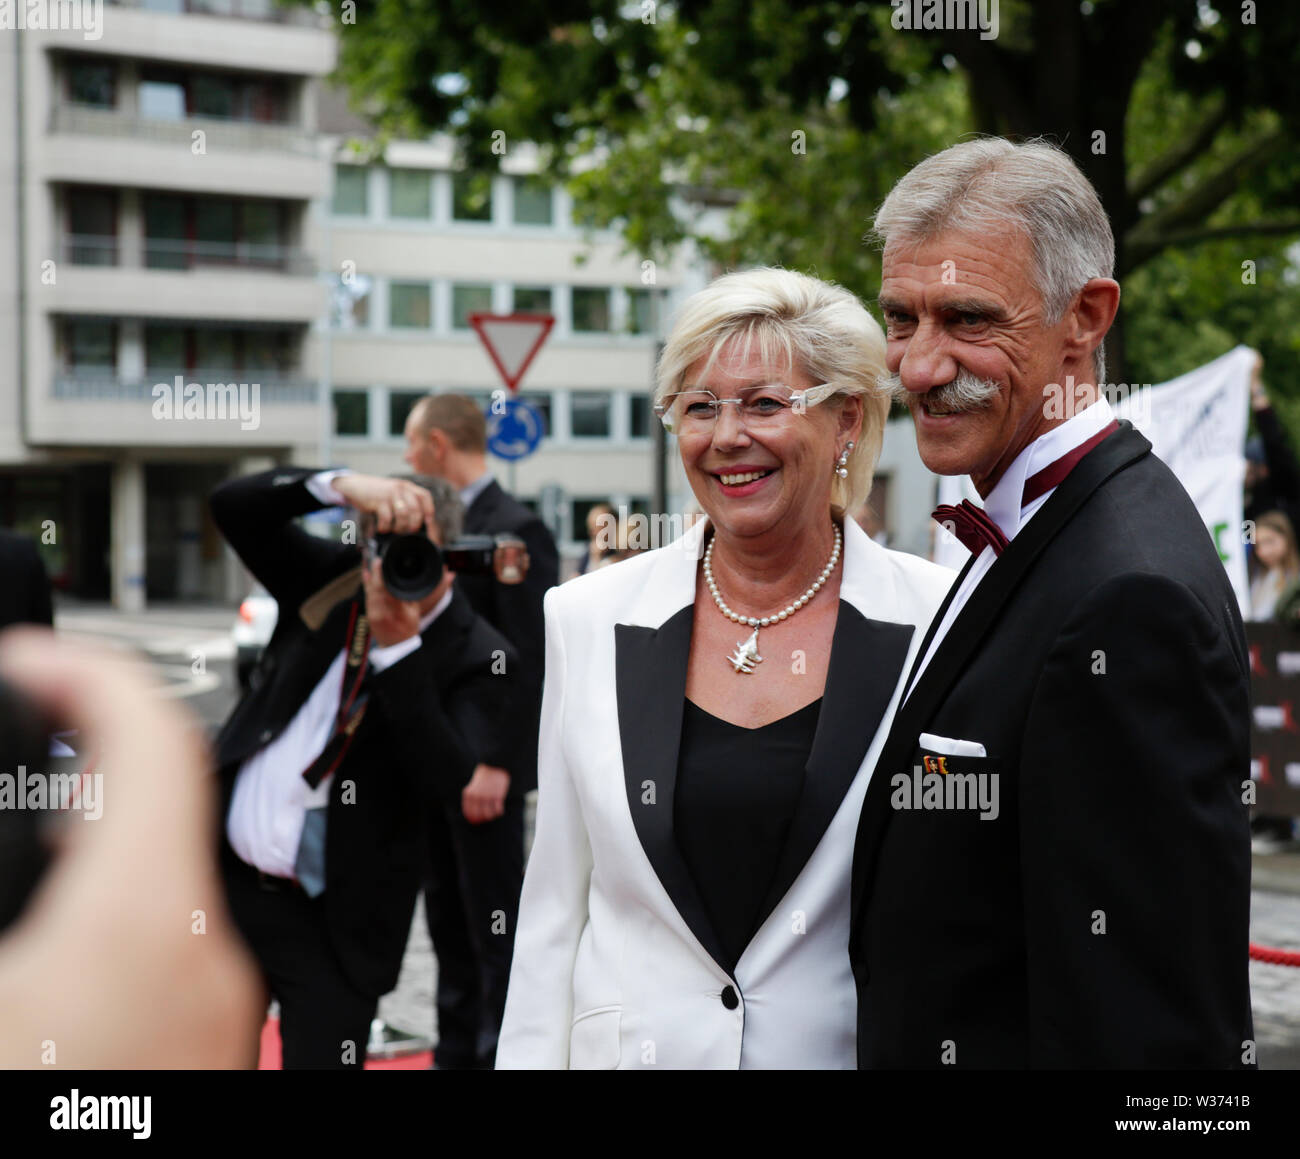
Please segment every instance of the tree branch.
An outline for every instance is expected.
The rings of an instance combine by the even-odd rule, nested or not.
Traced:
[[[1293,233],[1300,234],[1300,218],[1285,219],[1171,231],[1154,235],[1144,233],[1140,239],[1126,239],[1126,251],[1130,260],[1126,272],[1130,273],[1162,250],[1174,246],[1188,246],[1231,237],[1287,235]]]
[[[1218,131],[1230,117],[1227,102],[1220,97],[1191,135],[1182,143],[1169,149],[1132,176],[1128,184],[1129,196],[1135,202],[1140,201],[1190,164],[1209,147]]]

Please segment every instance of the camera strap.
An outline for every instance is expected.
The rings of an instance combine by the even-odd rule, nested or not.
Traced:
[[[369,696],[361,690],[368,667],[370,631],[367,616],[361,612],[361,599],[356,599],[353,604],[345,640],[347,652],[341,683],[339,707],[329,739],[321,752],[301,776],[313,789],[334,772],[342,761],[364,716]]]

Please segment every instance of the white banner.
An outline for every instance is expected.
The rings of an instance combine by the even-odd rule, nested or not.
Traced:
[[[1127,419],[1151,441],[1154,453],[1169,466],[1192,498],[1220,554],[1244,615],[1248,608],[1248,584],[1243,525],[1244,446],[1247,426],[1250,371],[1256,354],[1250,348],[1240,345],[1214,361],[1166,383],[1123,391],[1115,408],[1119,417]],[[935,561],[959,569],[969,556],[965,548],[951,535],[941,529],[935,535]],[[980,500],[967,476],[939,478],[939,503],[957,503],[964,497],[979,505]]]

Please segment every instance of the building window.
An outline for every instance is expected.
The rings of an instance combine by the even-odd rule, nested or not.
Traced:
[[[513,187],[514,195],[514,220],[515,224],[538,225],[551,225],[553,220],[552,199],[551,187],[537,178],[515,178]]]
[[[608,438],[611,433],[610,413],[611,409],[611,398],[609,392],[574,391],[571,396],[571,432],[574,438]]]
[[[335,390],[333,394],[334,418],[334,434],[341,436],[366,436],[369,430],[368,423],[368,392],[363,390]]]
[[[608,332],[610,325],[610,294],[608,288],[594,288],[574,287],[572,291],[572,327],[574,332]]]
[[[491,308],[492,291],[490,286],[460,284],[452,286],[452,327],[459,330],[470,329],[469,314],[476,312],[489,312]]]
[[[515,287],[513,291],[513,308],[515,312],[528,313],[552,314],[552,290],[548,287]]]
[[[426,220],[430,219],[432,206],[430,173],[424,170],[404,169],[390,169],[389,174],[389,216],[393,218]]]
[[[146,66],[141,69],[138,93],[140,116],[145,119],[173,121],[193,117],[256,123],[284,123],[287,118],[287,87],[283,83],[263,78],[226,73],[194,71],[182,72],[173,68]]]
[[[336,165],[333,204],[333,214],[343,216],[368,216],[368,171],[365,167],[353,165]]]
[[[389,289],[389,323],[391,328],[428,328],[431,324],[431,294],[429,282],[403,282],[393,281]]]
[[[422,391],[394,390],[389,392],[389,435],[396,437],[404,436],[406,422],[412,409],[426,394]]]
[[[117,199],[115,191],[106,190],[70,188],[66,191],[67,251],[69,261],[78,265],[115,265],[117,261]]]
[[[144,329],[145,362],[148,374],[156,379],[181,374],[209,380],[225,380],[232,375],[250,372],[278,377],[290,372],[293,335],[285,329],[185,326],[163,323],[148,323]]]
[[[452,174],[452,218],[457,221],[491,221],[491,174],[479,172],[457,172]]]
[[[653,308],[657,304],[654,300],[655,290],[644,288],[629,289],[629,306],[627,322],[628,333],[640,335],[653,335],[656,330]]]
[[[116,327],[112,322],[81,320],[66,323],[65,334],[66,342],[65,357],[67,368],[75,372],[105,372],[114,373],[116,369]]]
[[[552,411],[553,403],[551,394],[544,392],[535,393],[531,392],[521,392],[519,396],[521,400],[533,406],[541,415],[543,422],[543,434],[548,436],[553,432],[552,419]]]
[[[138,89],[139,112],[142,119],[151,120],[176,121],[184,120],[187,112],[185,87],[183,81],[159,76],[155,79],[148,79],[142,75]]]
[[[650,424],[652,420],[651,399],[650,394],[634,393],[629,396],[629,436],[634,439],[644,439],[650,436]]]
[[[116,65],[112,62],[77,59],[68,62],[66,69],[67,97],[71,104],[110,109],[116,106]]]
[[[168,194],[144,194],[145,266],[152,269],[186,269],[198,265],[232,265],[287,270],[291,257],[284,244],[287,234],[285,207],[281,203],[263,200],[188,196]]]

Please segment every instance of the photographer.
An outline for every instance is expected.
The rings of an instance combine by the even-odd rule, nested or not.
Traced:
[[[357,547],[313,537],[293,520],[320,507],[350,505],[363,514],[363,530],[408,535],[424,533],[436,544],[447,544],[459,534],[463,508],[453,489],[436,479],[390,479],[331,471],[279,468],[226,483],[211,496],[212,515],[233,549],[280,605],[279,624],[243,698],[219,734],[216,753],[223,793],[222,863],[232,914],[262,967],[266,985],[279,1001],[284,1068],[362,1067],[368,1030],[379,998],[397,983],[423,863],[423,815],[437,800],[458,799],[491,732],[508,711],[514,656],[508,643],[473,612],[445,570],[436,588],[419,600],[397,600],[385,587],[381,563]]]

